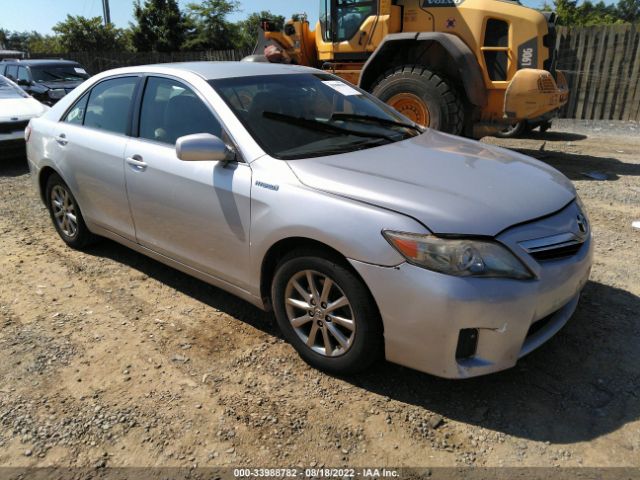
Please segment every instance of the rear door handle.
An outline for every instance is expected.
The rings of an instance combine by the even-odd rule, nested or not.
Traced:
[[[68,139],[67,141],[66,136],[63,132],[56,137],[56,141],[59,145],[64,146],[68,144]]]
[[[126,162],[136,170],[140,171],[144,171],[147,167],[147,163],[144,162],[142,157],[139,155],[133,155],[133,156],[126,158]]]

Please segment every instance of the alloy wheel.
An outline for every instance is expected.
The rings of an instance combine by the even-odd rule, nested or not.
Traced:
[[[285,306],[287,317],[293,329],[306,346],[315,352],[326,357],[336,357],[344,354],[352,347],[356,332],[356,325],[354,313],[349,300],[337,283],[326,275],[312,270],[303,270],[292,276],[285,289]]]
[[[75,237],[78,231],[78,222],[75,204],[70,194],[67,189],[60,185],[55,185],[51,191],[51,203],[55,222],[62,233],[69,238]]]

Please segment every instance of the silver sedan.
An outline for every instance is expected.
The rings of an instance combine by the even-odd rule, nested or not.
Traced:
[[[65,97],[43,117],[32,120],[26,132],[29,164],[34,180],[60,237],[72,248],[84,248],[99,237],[107,237],[230,292],[265,310],[273,310],[284,336],[310,365],[333,373],[361,371],[380,358],[443,377],[458,378],[476,376],[508,368],[557,333],[573,314],[593,263],[589,222],[570,181],[552,167],[517,153],[420,128],[368,94],[327,73],[303,67],[268,64],[203,62],[124,68],[98,74]]]

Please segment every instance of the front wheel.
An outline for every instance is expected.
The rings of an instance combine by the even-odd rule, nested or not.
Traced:
[[[272,286],[272,301],[277,322],[283,334],[305,361],[315,368],[337,374],[349,374],[364,370],[382,355],[383,338],[380,317],[374,302],[367,288],[357,276],[341,262],[321,252],[311,252],[297,251],[285,257],[277,267]]]
[[[425,68],[413,65],[399,67],[389,71],[380,78],[372,89],[372,93],[377,97],[411,120],[421,125],[448,133],[458,135],[463,131],[465,113],[463,104],[456,89],[450,82],[439,75]]]

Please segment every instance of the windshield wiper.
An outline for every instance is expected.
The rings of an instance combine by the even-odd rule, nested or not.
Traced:
[[[383,134],[366,132],[344,128],[321,121],[302,117],[297,117],[285,114],[281,114],[276,112],[264,111],[263,113],[263,117],[282,122],[295,125],[307,129],[338,133],[345,135],[350,135],[368,138],[377,138],[384,139],[390,142],[395,142],[396,140],[389,136]]]
[[[357,142],[330,148],[315,150],[306,150],[308,146],[298,147],[278,153],[282,159],[295,159],[302,158],[299,156],[304,154],[305,158],[324,156],[345,153],[362,150],[373,147],[383,145],[386,140],[381,138],[373,141],[361,141]]]
[[[357,120],[373,123],[377,123],[381,125],[396,126],[414,130],[420,133],[423,133],[423,129],[416,125],[408,124],[401,122],[369,115],[363,115],[343,113],[337,113],[332,115],[331,120]]]

